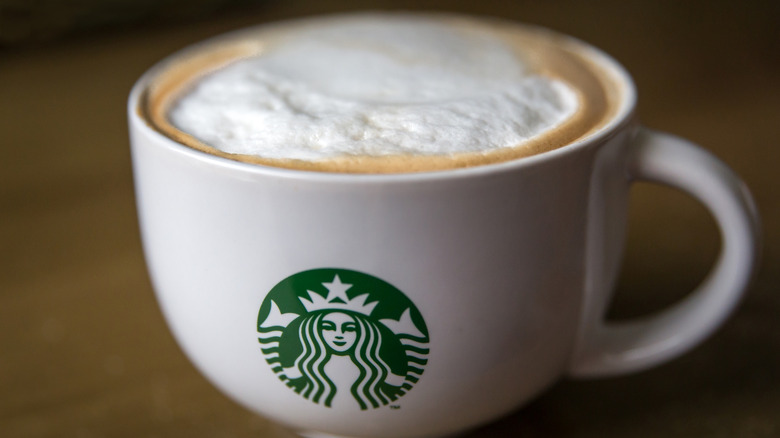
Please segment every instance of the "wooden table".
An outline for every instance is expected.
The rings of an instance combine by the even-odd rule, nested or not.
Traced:
[[[154,62],[186,44],[244,25],[303,14],[350,9],[353,2],[272,2],[260,8],[210,20],[92,34],[32,48],[0,51],[0,332],[0,437],[292,437],[287,431],[236,406],[203,379],[181,353],[168,332],[153,295],[142,256],[134,204],[125,115],[125,99],[134,80]],[[692,139],[713,151],[743,176],[756,197],[765,224],[763,264],[755,283],[732,319],[708,341],[684,357],[647,372],[605,380],[580,381],[564,380],[524,409],[468,437],[780,437],[780,244],[779,223],[780,43],[776,30],[779,16],[777,2],[625,2],[614,0],[593,5],[571,2],[516,2],[484,1],[449,9],[508,17],[542,24],[593,42],[615,56],[634,74],[640,93],[639,113],[645,124]],[[626,262],[612,317],[629,317],[660,308],[683,295],[702,279],[718,251],[718,230],[704,209],[687,197],[668,189],[639,185],[633,198]],[[447,3],[424,1],[371,1],[372,8],[447,9]]]

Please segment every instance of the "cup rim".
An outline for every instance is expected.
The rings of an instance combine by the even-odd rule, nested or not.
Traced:
[[[466,167],[402,173],[347,173],[285,168],[255,163],[249,163],[216,155],[187,146],[156,130],[141,115],[142,98],[153,79],[175,61],[200,48],[259,28],[312,19],[318,17],[303,17],[264,23],[227,32],[192,44],[178,50],[154,64],[133,85],[128,98],[127,107],[131,129],[140,129],[159,146],[204,163],[245,173],[317,182],[356,182],[365,183],[374,182],[383,183],[470,178],[506,172],[542,164],[599,142],[603,142],[614,136],[633,120],[637,96],[635,83],[625,67],[604,51],[578,38],[535,24],[501,18],[459,14],[448,14],[455,16],[466,16],[476,19],[488,19],[545,31],[576,47],[590,59],[602,67],[619,88],[620,101],[612,117],[594,132],[569,144],[529,156],[502,161]],[[333,17],[355,15],[355,13],[321,14],[319,17]],[[423,12],[406,13],[418,16],[427,14]],[[396,13],[382,11],[378,13]]]

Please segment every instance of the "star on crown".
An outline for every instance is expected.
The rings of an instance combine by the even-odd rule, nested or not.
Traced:
[[[328,291],[328,295],[324,298],[318,293],[308,290],[309,299],[302,297],[299,298],[301,302],[308,312],[327,309],[342,310],[348,310],[370,316],[379,301],[367,303],[368,294],[362,294],[351,299],[347,296],[346,291],[352,287],[352,284],[348,284],[342,283],[338,275],[335,276],[332,282],[323,282],[322,284]]]

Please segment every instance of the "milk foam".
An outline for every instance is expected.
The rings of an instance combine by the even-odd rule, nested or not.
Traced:
[[[284,159],[315,160],[340,156],[435,155],[485,151],[514,146],[554,128],[572,116],[579,106],[576,92],[563,83],[537,74],[517,53],[495,36],[428,20],[395,19],[391,17],[364,18],[356,21],[340,21],[337,26],[316,26],[307,28],[271,45],[259,55],[234,62],[201,79],[170,109],[169,120],[179,129],[224,152]]]

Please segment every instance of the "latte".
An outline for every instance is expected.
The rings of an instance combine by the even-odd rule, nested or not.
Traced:
[[[585,45],[546,30],[501,21],[445,15],[381,14],[358,14],[289,22],[252,29],[196,47],[175,60],[159,73],[146,93],[141,112],[155,129],[177,141],[205,152],[245,162],[296,169],[356,173],[396,173],[438,170],[479,165],[526,157],[570,144],[595,132],[610,119],[621,99],[620,88],[607,69],[594,59]]]

